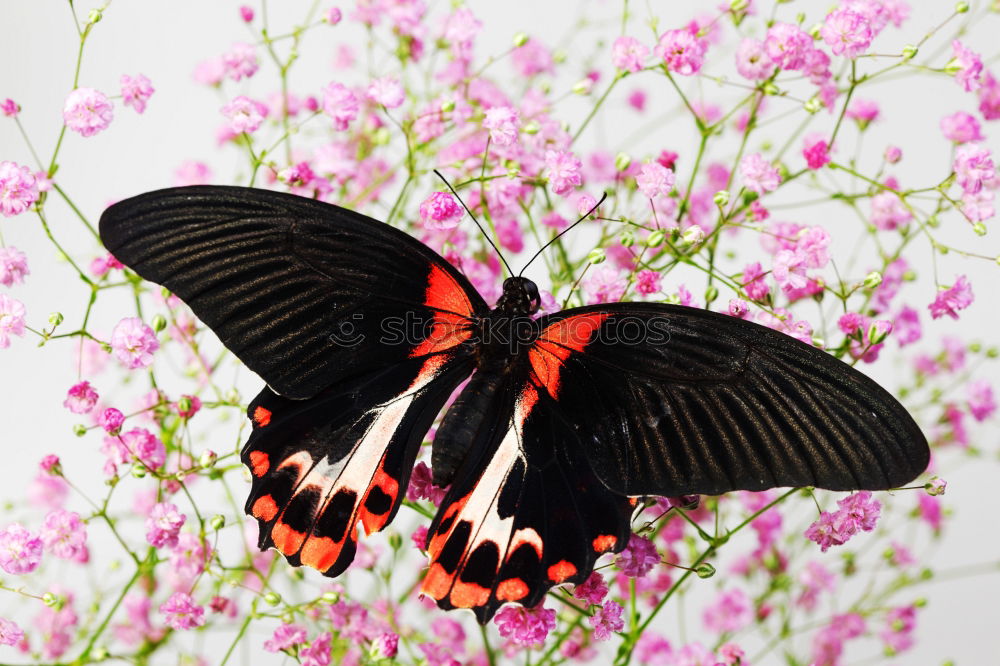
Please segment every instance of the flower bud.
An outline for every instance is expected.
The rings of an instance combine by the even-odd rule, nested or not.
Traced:
[[[706,290],[705,295],[706,306],[707,305],[713,302],[718,298],[719,294],[718,288],[714,285],[709,285]]]
[[[887,336],[891,333],[893,327],[891,321],[885,320],[876,320],[868,327],[868,337],[870,344],[874,345],[883,342]]]
[[[527,44],[530,38],[526,33],[520,32],[516,33],[513,39],[513,45],[518,48],[523,46]]]
[[[79,437],[81,437],[85,435],[87,431],[87,427],[82,424],[76,424],[73,428],[74,434]]]
[[[62,605],[60,597],[50,592],[45,592],[42,596],[42,600],[45,605],[51,608],[54,608],[58,606],[61,608]]]
[[[947,483],[944,479],[934,476],[931,480],[924,484],[924,488],[927,494],[931,496],[939,496],[945,494]]]
[[[987,232],[986,226],[981,222],[976,222],[972,228],[974,232],[979,236],[985,236]]]
[[[683,232],[681,236],[681,244],[694,247],[704,241],[705,235],[704,231],[700,226],[692,225]]]
[[[647,238],[645,243],[647,247],[657,247],[662,244],[665,238],[665,231],[658,229],[651,233]]]
[[[584,78],[573,85],[572,90],[573,93],[579,95],[586,95],[591,92],[593,85],[593,81],[589,78]]]
[[[877,271],[872,271],[864,279],[863,283],[866,288],[873,289],[877,287],[882,283],[883,277],[881,273]]]
[[[88,12],[87,21],[88,24],[95,24],[101,21],[103,17],[103,13],[101,9],[94,8]]]
[[[725,190],[720,190],[715,193],[713,197],[713,201],[715,205],[721,208],[725,206],[729,203],[729,192]]]
[[[621,152],[616,155],[614,163],[615,167],[618,171],[624,171],[630,166],[631,162],[631,157],[627,153]]]
[[[805,102],[803,106],[804,110],[813,115],[823,109],[823,104],[821,100],[817,97],[812,97]]]
[[[454,111],[456,105],[454,100],[447,100],[440,105],[440,111],[447,113]]]
[[[210,449],[206,449],[201,454],[199,458],[199,465],[203,468],[209,468],[215,465],[218,459],[218,454]]]
[[[908,44],[903,47],[902,51],[902,55],[904,59],[908,60],[914,58],[917,54],[919,50],[915,45]]]
[[[702,563],[695,567],[695,571],[696,575],[700,578],[705,579],[709,578],[715,575],[716,569],[711,564],[707,563]]]
[[[54,312],[49,315],[48,319],[48,323],[54,328],[60,325],[64,321],[64,317],[62,313],[58,312]]]
[[[955,10],[956,13],[959,14],[967,13],[969,10],[969,3],[964,1],[956,3]]]
[[[606,258],[606,254],[602,248],[595,248],[588,253],[587,259],[588,263],[595,265],[599,264],[604,262]]]
[[[144,464],[138,463],[132,467],[131,471],[132,477],[139,479],[144,478],[147,474],[147,470]]]
[[[340,598],[340,593],[332,591],[327,591],[322,594],[321,599],[328,603],[336,603]]]
[[[761,89],[764,94],[769,96],[778,95],[780,91],[776,85],[772,82],[768,81],[763,85]]]
[[[281,601],[281,596],[274,592],[269,592],[264,595],[263,599],[265,603],[271,606],[277,606]]]
[[[392,531],[388,536],[388,540],[389,544],[393,551],[398,551],[402,547],[403,541],[402,536],[398,532]]]
[[[531,120],[522,126],[521,131],[526,134],[532,135],[537,134],[540,130],[540,126],[537,121]]]
[[[167,320],[162,314],[158,314],[153,317],[151,324],[154,331],[158,333],[164,330],[167,326]]]
[[[225,516],[218,514],[211,518],[209,523],[211,528],[216,531],[222,529],[225,525]]]
[[[635,243],[635,239],[634,232],[630,229],[626,229],[622,234],[620,238],[620,242],[623,247],[632,247]]]

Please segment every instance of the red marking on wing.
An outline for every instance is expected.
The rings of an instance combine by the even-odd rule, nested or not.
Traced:
[[[271,533],[271,537],[275,547],[285,555],[292,555],[298,552],[306,538],[306,534],[293,529],[285,523],[279,520],[273,527]]]
[[[456,580],[452,589],[450,597],[450,601],[456,608],[472,608],[485,605],[489,599],[490,595],[490,589],[474,583],[466,582],[460,580]]]
[[[268,472],[270,466],[269,457],[267,453],[260,451],[251,451],[248,456],[251,464],[251,470],[254,476],[261,477]]]
[[[252,515],[257,518],[266,522],[270,522],[278,514],[278,508],[272,496],[270,495],[264,495],[256,500],[252,508]]]
[[[433,562],[430,567],[427,574],[422,582],[421,591],[426,594],[439,601],[448,595],[452,582],[454,578],[454,574],[449,574],[439,563]]]
[[[526,597],[529,592],[529,588],[525,582],[519,578],[511,578],[500,582],[497,587],[497,599],[501,601],[518,601]]]
[[[437,265],[432,265],[425,295],[425,305],[435,311],[431,333],[409,354],[412,358],[443,351],[459,345],[471,336],[472,332],[467,323],[473,312],[473,308],[466,293],[453,277]]]
[[[364,528],[366,535],[370,535],[374,532],[383,529],[391,512],[391,506],[395,504],[399,489],[399,482],[386,473],[384,469],[385,459],[384,455],[359,506],[359,516]],[[371,492],[376,486],[384,493],[391,498],[390,509],[383,514],[375,514],[369,511],[365,505]]]
[[[613,535],[600,535],[593,540],[592,545],[594,551],[600,553],[608,551],[614,548],[617,542],[617,538]]]
[[[529,350],[529,358],[536,383],[545,387],[553,399],[558,395],[561,367],[573,352],[582,352],[590,341],[594,333],[609,315],[605,312],[567,317],[551,324],[544,329]]]
[[[343,546],[343,541],[337,543],[328,537],[318,537],[313,534],[302,547],[300,555],[301,562],[322,572],[327,570],[336,563]]]
[[[260,427],[266,426],[270,423],[272,412],[262,406],[257,406],[254,411],[253,416],[253,420],[256,425]]]
[[[456,525],[457,521],[453,521],[447,530],[440,531],[433,536],[428,546],[427,550],[432,560],[436,559]],[[442,516],[442,523],[458,514],[466,504],[472,492],[450,505]]]
[[[547,574],[549,579],[555,583],[560,583],[577,573],[577,567],[572,563],[566,560],[562,560],[548,567]]]

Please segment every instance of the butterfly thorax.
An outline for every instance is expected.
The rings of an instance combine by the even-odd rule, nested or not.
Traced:
[[[479,367],[494,366],[502,368],[507,365],[509,360],[526,349],[538,337],[538,328],[531,316],[540,308],[540,300],[537,286],[530,280],[520,277],[511,277],[504,281],[502,294],[493,310],[481,320],[478,339]]]

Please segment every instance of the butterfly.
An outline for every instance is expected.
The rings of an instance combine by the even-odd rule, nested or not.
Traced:
[[[387,526],[401,506],[419,450],[440,411],[462,382],[469,380],[444,415],[431,444],[433,483],[448,489],[430,525],[425,545],[430,561],[421,587],[441,608],[471,608],[483,624],[507,601],[534,607],[552,586],[585,581],[601,554],[624,550],[636,497],[719,493],[804,485],[839,490],[896,488],[915,478],[929,464],[928,442],[906,410],[876,382],[825,352],[764,326],[703,309],[647,302],[610,303],[569,309],[538,317],[539,288],[525,277],[509,277],[493,309],[454,265],[403,231],[345,208],[289,194],[240,187],[192,186],[150,192],[113,204],[100,219],[100,237],[111,254],[139,275],[176,293],[267,386],[247,407],[252,429],[241,455],[253,478],[245,512],[259,522],[259,548],[277,548],[293,566],[308,565],[332,577],[344,572],[356,553],[359,523],[367,535]]]

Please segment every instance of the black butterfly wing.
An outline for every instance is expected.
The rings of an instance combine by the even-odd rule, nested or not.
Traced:
[[[444,418],[435,438],[434,448],[453,446],[455,436],[467,442],[467,453],[428,531],[427,546],[430,564],[421,589],[444,609],[465,608],[473,610],[481,623],[487,622],[504,602],[516,602],[529,607],[539,604],[549,588],[560,583],[580,583],[588,577],[601,553],[622,551],[629,539],[632,505],[628,498],[607,489],[593,473],[574,427],[562,419],[546,394],[539,394],[529,380],[524,362],[512,361],[507,372],[478,371]]]
[[[707,310],[659,304],[624,303],[571,309],[538,320],[543,331],[529,353],[535,384],[551,396],[564,419],[574,423],[592,468],[609,489],[625,495],[658,495],[717,494],[738,489],[753,490],[786,486],[813,486],[835,490],[884,489],[902,486],[924,471],[929,461],[929,446],[917,425],[895,398],[867,376],[824,352],[772,329]]]
[[[331,576],[342,572],[354,557],[358,522],[368,533],[384,528],[399,508],[421,440],[452,391],[473,370],[475,321],[486,313],[486,305],[461,273],[428,248],[402,232],[346,209],[290,195],[244,188],[198,186],[152,192],[115,204],[100,218],[101,237],[110,251],[137,273],[174,291],[218,334],[224,344],[270,385],[248,407],[254,429],[241,455],[254,480],[245,510],[260,522],[260,548],[276,547],[294,564],[307,564]]]
[[[337,206],[292,195],[257,189],[220,186],[192,186],[154,191],[116,203],[103,214],[100,223],[101,239],[114,256],[141,276],[173,291],[220,337],[222,343],[280,394],[290,398],[307,398],[340,381],[400,362],[412,356],[456,346],[469,336],[464,324],[487,311],[487,306],[463,274],[422,243],[391,226]]]

